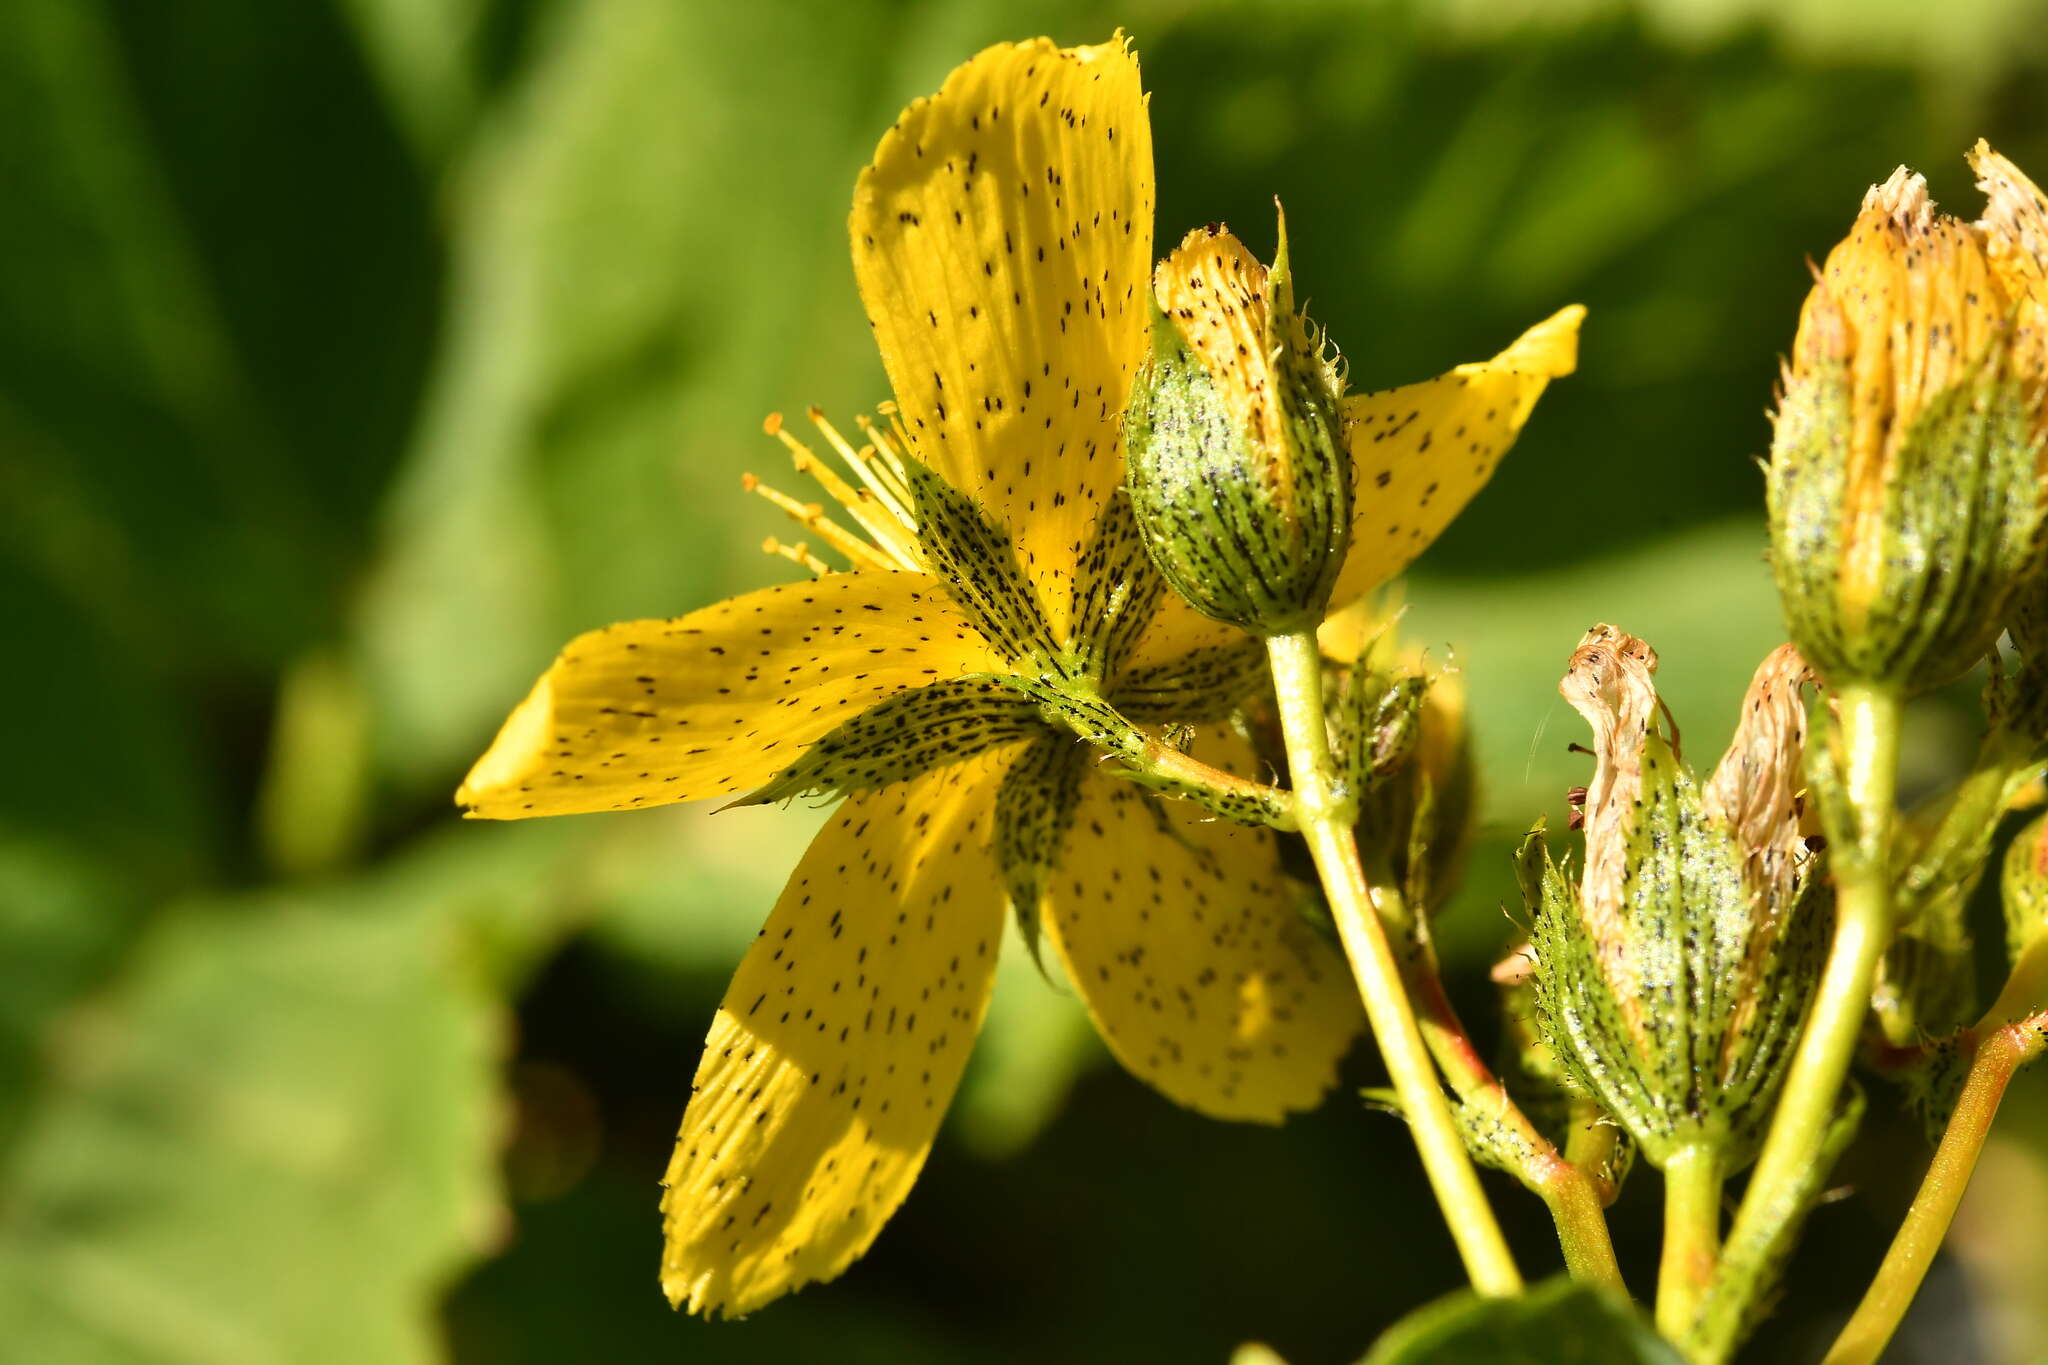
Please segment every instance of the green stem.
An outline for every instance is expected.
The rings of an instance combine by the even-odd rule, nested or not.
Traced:
[[[1383,924],[1408,950],[1400,954],[1406,989],[1416,1011],[1425,1044],[1462,1105],[1483,1114],[1512,1133],[1518,1156],[1513,1174],[1547,1204],[1570,1275],[1625,1291],[1599,1191],[1587,1171],[1563,1156],[1526,1115],[1481,1056],[1444,989],[1435,956],[1392,876],[1370,875],[1370,887]]]
[[[1667,1156],[1663,1172],[1666,1198],[1665,1227],[1656,1306],[1656,1323],[1667,1338],[1678,1341],[1691,1331],[1718,1259],[1723,1170],[1719,1152],[1713,1145],[1703,1143],[1680,1148]]]
[[[1592,1181],[1583,1169],[1561,1158],[1552,1159],[1537,1178],[1536,1191],[1550,1211],[1568,1272],[1573,1279],[1600,1284],[1626,1293],[1626,1287],[1615,1255],[1604,1208]]]
[[[1827,1146],[1839,1096],[1868,1010],[1875,971],[1891,934],[1890,847],[1894,819],[1901,698],[1893,691],[1853,683],[1837,690],[1830,735],[1843,785],[1840,801],[1823,792],[1819,807],[1826,822],[1837,892],[1836,924],[1829,956],[1770,1128],[1729,1235],[1723,1265],[1736,1273],[1718,1278],[1711,1293],[1723,1302],[1704,1317],[1695,1344],[1703,1359],[1723,1360],[1732,1352],[1751,1303],[1764,1291],[1791,1229],[1803,1218],[1817,1159]]]
[[[1322,694],[1321,662],[1312,630],[1269,638],[1267,643],[1292,776],[1297,819],[1319,873],[1376,1040],[1407,1117],[1427,1175],[1475,1289],[1496,1297],[1520,1293],[1523,1282],[1482,1190],[1402,984],[1400,969],[1372,899],[1352,830],[1353,801],[1338,783],[1329,747]]]
[[[1567,1130],[1563,1154],[1565,1162],[1583,1174],[1598,1205],[1603,1209],[1611,1205],[1620,1193],[1613,1174],[1620,1170],[1625,1134],[1598,1103],[1587,1096],[1573,1095],[1567,1101]]]
[[[1863,1365],[1876,1361],[1903,1319],[1950,1227],[2010,1080],[2020,1065],[2040,1054],[2048,1040],[2048,1014],[1996,1029],[1978,1048],[1962,1092],[1920,1188],[1878,1272],[1851,1319],[1826,1355],[1823,1365]]]
[[[1925,1177],[1873,1281],[1851,1319],[1834,1344],[1822,1365],[1863,1365],[1876,1360],[1903,1319],[1951,1225],[2010,1080],[2019,1067],[2047,1051],[2048,1047],[2048,940],[2037,940],[2021,957],[1998,1000],[1969,1033],[1979,1039],[1966,1080]],[[2019,1017],[2029,1008],[2037,1011],[2029,1017]]]

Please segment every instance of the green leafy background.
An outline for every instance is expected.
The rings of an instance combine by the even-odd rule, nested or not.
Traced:
[[[562,639],[614,618],[674,613],[783,576],[757,542],[781,529],[738,476],[783,469],[761,416],[815,402],[846,415],[886,396],[853,290],[842,225],[854,173],[897,110],[985,42],[1045,31],[1068,43],[1134,33],[1153,94],[1162,238],[1223,218],[1269,249],[1272,195],[1288,202],[1299,277],[1365,386],[1400,383],[1488,353],[1563,302],[1591,306],[1581,374],[1553,390],[1512,459],[1412,578],[1410,628],[1466,670],[1485,773],[1486,836],[1444,928],[1456,991],[1485,1017],[1484,967],[1510,936],[1507,846],[1585,772],[1554,679],[1584,626],[1611,619],[1654,641],[1694,756],[1716,753],[1750,668],[1779,630],[1759,551],[1764,409],[1807,277],[1870,183],[1908,160],[1959,210],[1973,203],[1960,153],[1981,132],[2041,176],[2048,168],[2048,15],[2038,0],[1707,0],[1095,5],[647,0],[15,0],[0,19],[0,598],[7,781],[0,783],[0,1311],[11,1359],[62,1362],[1217,1359],[1256,1337],[1299,1364],[1354,1358],[1394,1318],[1459,1281],[1399,1126],[1340,1097],[1282,1131],[1219,1126],[1175,1110],[1110,1067],[1068,997],[1011,962],[962,1098],[910,1203],[854,1272],[734,1326],[674,1317],[656,1292],[656,1182],[717,993],[820,813],[664,811],[513,826],[462,825],[448,803],[457,776]],[[1895,1359],[2017,1362],[2047,1352],[2048,1095],[2023,1086]],[[1881,1116],[1842,1169],[1859,1196],[1822,1211],[1756,1359],[1809,1359],[1848,1310],[1924,1159],[1911,1126]],[[1960,763],[1972,726],[1965,694],[1918,714],[1908,780],[1924,786]],[[1656,1192],[1641,1178],[1616,1211],[1619,1242],[1647,1288]],[[1534,1203],[1502,1184],[1497,1199],[1532,1274],[1557,1263]]]

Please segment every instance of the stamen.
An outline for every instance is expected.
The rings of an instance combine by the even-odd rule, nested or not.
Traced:
[[[901,567],[875,547],[861,540],[828,518],[820,504],[802,504],[763,483],[753,474],[745,474],[742,481],[744,488],[764,498],[848,559],[855,568],[890,570]]]
[[[910,512],[907,496],[899,496],[895,481],[883,474],[872,448],[855,449],[828,420],[820,408],[813,406],[808,411],[808,417],[846,464],[850,472],[865,485],[863,492],[871,492],[905,527],[915,531],[915,518]],[[865,426],[865,418],[856,418]]]
[[[765,552],[787,559],[817,576],[823,576],[831,572],[831,565],[810,552],[807,544],[801,541],[793,545],[783,542],[771,536],[763,541],[762,548]]]
[[[867,481],[902,508],[905,523],[914,527],[915,517],[909,511],[912,501],[902,455],[888,435],[880,431],[868,416],[860,413],[855,420],[870,443],[858,452],[864,462]],[[892,402],[881,407],[885,414],[894,414],[895,406]]]
[[[837,502],[844,508],[875,543],[869,548],[891,562],[887,567],[921,570],[925,567],[912,527],[894,508],[885,506],[877,493],[868,488],[855,488],[817,457],[812,450],[783,428],[778,414],[763,426],[790,450],[796,470],[815,480]],[[836,438],[836,431],[827,434]]]

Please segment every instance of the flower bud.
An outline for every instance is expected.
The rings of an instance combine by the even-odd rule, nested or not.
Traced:
[[[2012,843],[2004,860],[2002,889],[2009,959],[2016,967],[2025,951],[2048,938],[2048,811],[2030,821]]]
[[[1283,215],[1275,262],[1269,271],[1221,226],[1193,231],[1154,273],[1152,352],[1134,381],[1125,423],[1127,487],[1153,559],[1169,583],[1199,611],[1257,634],[1279,634],[1313,624],[1321,615],[1348,546],[1351,501],[1350,464],[1342,445],[1339,368],[1325,357],[1323,339],[1295,309]]]
[[[1575,885],[1549,856],[1540,827],[1523,847],[1522,881],[1531,903],[1535,993],[1543,1031],[1568,1076],[1609,1110],[1660,1169],[1671,1152],[1703,1143],[1719,1147],[1726,1170],[1747,1162],[1761,1137],[1822,964],[1831,913],[1827,885],[1806,835],[1802,771],[1807,725],[1802,689],[1812,676],[1789,645],[1767,658],[1753,680],[1734,742],[1707,783],[1698,783],[1682,763],[1653,680],[1657,656],[1644,641],[1602,625],[1583,639],[1559,688],[1595,731],[1595,771],[1585,793],[1585,871]]]
[[[1768,477],[1773,563],[1787,622],[1802,652],[1831,685],[1863,684],[1920,690],[1960,677],[1992,648],[2011,597],[2029,568],[2043,511],[2037,455],[2048,418],[2048,292],[2040,288],[2041,235],[2014,225],[2038,221],[2039,195],[2015,170],[1980,146],[1979,165],[1992,200],[1986,222],[1972,225],[1936,212],[1921,178],[1903,169],[1869,192],[1851,234],[1830,253],[1804,306],[1777,413]]]

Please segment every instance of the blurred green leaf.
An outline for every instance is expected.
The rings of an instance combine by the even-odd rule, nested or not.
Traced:
[[[0,1177],[0,1291],[12,1352],[23,1360],[138,1362],[407,1362],[438,1358],[435,1301],[451,1275],[504,1235],[494,1172],[504,1127],[496,1076],[507,1042],[500,990],[561,927],[553,869],[569,844],[543,837],[431,845],[354,886],[184,905],[158,918],[132,952],[115,987],[69,1014],[50,1036],[50,1077]]]
[[[97,860],[71,853],[58,844],[0,828],[0,963],[9,966],[0,995],[0,1170],[39,1096],[47,1067],[45,1031],[64,1008],[101,981],[119,957],[140,916],[140,905],[114,869]]]
[[[1517,1298],[1484,1298],[1462,1290],[1410,1314],[1379,1339],[1363,1365],[1681,1365],[1682,1359],[1624,1296],[1558,1277],[1533,1287]]]
[[[879,6],[807,4],[799,16],[779,7],[678,6],[665,0],[599,0],[548,10],[534,63],[478,125],[472,156],[452,173],[453,316],[422,425],[389,510],[385,552],[365,591],[359,623],[384,722],[379,745],[384,766],[409,784],[437,781],[472,754],[571,634],[630,616],[674,615],[785,573],[755,549],[777,519],[737,486],[743,467],[783,471],[788,457],[759,431],[764,414],[817,399],[865,406],[885,396],[878,384],[851,385],[880,371],[854,301],[841,221],[856,170],[882,120],[865,119],[869,83],[842,52],[885,19]],[[768,119],[775,175],[761,175],[761,122]],[[734,62],[731,53],[773,46],[774,61]]]

